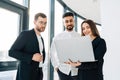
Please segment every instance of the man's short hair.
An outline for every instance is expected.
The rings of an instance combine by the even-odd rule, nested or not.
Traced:
[[[39,16],[40,17],[45,18],[48,17],[43,13],[38,13],[36,14],[35,15],[34,20],[37,20]]]
[[[66,17],[70,16],[74,17],[74,13],[70,12],[66,12],[63,16],[63,18]]]

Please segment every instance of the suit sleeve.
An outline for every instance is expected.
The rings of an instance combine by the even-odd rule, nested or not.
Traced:
[[[96,60],[100,60],[103,59],[105,53],[107,48],[106,49],[106,44],[104,39],[101,39],[98,44],[96,48],[94,49],[95,57]]]
[[[82,70],[84,70],[89,69],[87,70],[92,69],[93,69],[97,67],[97,63],[99,62],[83,62],[82,65],[76,67]]]
[[[32,61],[32,56],[34,56],[30,54],[25,52],[24,49],[25,46],[27,42],[27,36],[25,32],[22,32],[18,37],[12,46],[9,51],[9,56],[10,56],[19,60],[22,61],[29,63]]]

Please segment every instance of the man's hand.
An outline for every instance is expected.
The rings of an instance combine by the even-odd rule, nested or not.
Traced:
[[[35,53],[32,58],[33,62],[34,61],[40,62],[43,61],[43,56],[39,53]]]
[[[58,67],[56,67],[55,70],[58,71]]]

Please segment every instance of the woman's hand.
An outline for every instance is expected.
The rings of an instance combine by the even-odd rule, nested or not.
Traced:
[[[81,61],[73,62],[70,58],[68,62],[65,62],[65,64],[68,64],[74,67],[79,66],[83,63],[79,62]]]

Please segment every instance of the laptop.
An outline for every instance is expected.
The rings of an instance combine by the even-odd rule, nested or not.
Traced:
[[[85,36],[83,37],[78,37],[65,39],[55,40],[55,44],[57,52],[58,57],[60,62],[65,63],[63,62],[69,61],[69,59],[73,61],[74,62],[78,61],[83,62],[91,62],[96,61],[94,56],[92,44],[89,36]]]

